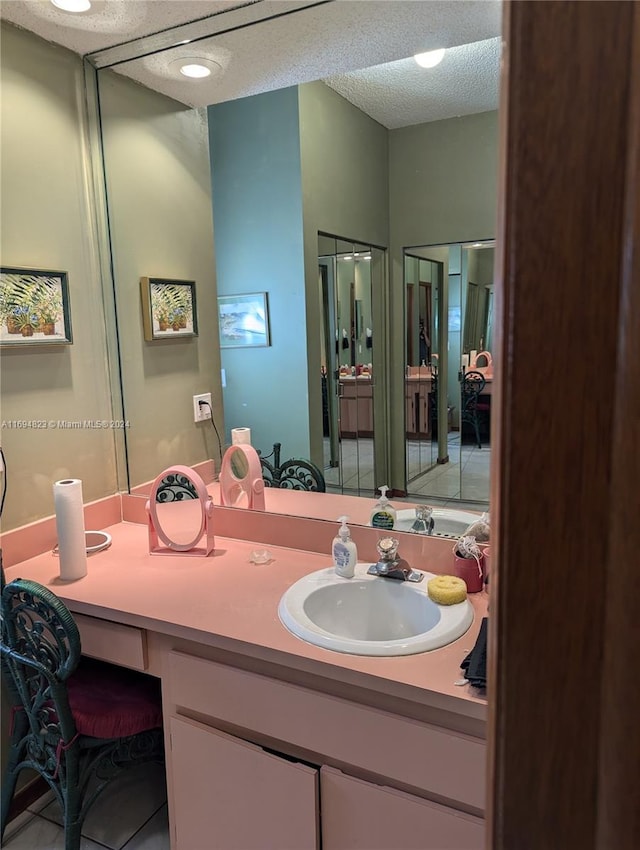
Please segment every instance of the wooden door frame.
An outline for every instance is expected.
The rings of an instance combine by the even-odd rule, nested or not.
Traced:
[[[640,5],[636,3],[506,0],[504,11],[504,41],[500,125],[500,184],[497,251],[494,393],[499,414],[493,417],[491,495],[494,540],[489,641],[489,750],[487,847],[499,850],[626,850],[640,846],[640,689],[637,682],[640,576],[634,530],[637,525],[640,433],[640,354],[640,188]]]

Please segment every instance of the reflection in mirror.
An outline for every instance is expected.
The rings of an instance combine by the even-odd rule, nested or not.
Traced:
[[[208,555],[214,548],[213,530],[211,520],[213,509],[213,503],[207,492],[206,487],[201,477],[193,470],[185,466],[175,466],[163,471],[156,479],[152,487],[150,497],[146,505],[149,530],[149,550],[151,554],[171,554]],[[205,541],[203,546],[198,546],[204,535]]]
[[[438,301],[443,275],[443,262],[407,252],[404,263],[406,308],[406,365],[405,380],[407,477],[409,486],[433,466],[437,458],[437,443],[433,441],[437,432],[438,326]]]
[[[216,429],[223,420],[213,237],[213,220],[210,192],[206,188],[211,179],[206,128],[201,111],[188,108],[133,83],[111,70],[102,70],[98,76],[109,227],[123,404],[129,425],[124,436],[130,489],[154,479],[160,470],[174,464],[194,465],[219,456]],[[194,281],[199,336],[176,335],[150,341],[145,339],[139,282],[142,276]],[[203,420],[194,422],[193,395],[211,392],[211,409],[205,406]],[[166,186],[172,186],[173,203],[168,202]]]
[[[360,244],[324,234],[318,234],[321,372],[323,409],[324,475],[328,492],[371,493],[375,487],[374,414],[375,405],[374,335],[374,287],[381,292],[384,282],[384,251],[373,246]]]
[[[406,344],[407,348],[406,407],[406,453],[408,493],[446,500],[456,500],[487,505],[489,498],[491,392],[493,379],[492,337],[494,242],[413,247],[405,251]],[[419,421],[421,406],[431,410],[431,420],[424,433],[417,432],[415,422]],[[439,352],[443,347],[448,352],[448,369],[443,373],[439,366]],[[471,366],[482,380],[482,385],[464,379]],[[432,297],[416,298],[416,287],[424,288]],[[431,316],[425,307],[431,305]]]
[[[244,508],[254,510],[265,510],[264,482],[262,476],[262,469],[259,455],[251,445],[239,444],[228,448],[223,458],[220,474],[220,493],[222,505],[230,507]]]
[[[95,55],[60,66],[55,54],[27,33],[16,30],[1,58],[13,81],[11,96],[39,123],[53,130],[51,145],[81,151],[84,165],[62,194],[77,213],[77,198],[88,200],[90,215],[82,215],[73,266],[84,280],[104,283],[102,297],[74,301],[79,325],[109,353],[109,375],[96,380],[84,347],[72,347],[73,377],[46,367],[39,380],[56,388],[60,416],[68,401],[81,419],[88,403],[95,417],[109,420],[109,385],[114,392],[114,418],[127,426],[102,452],[93,439],[70,454],[63,434],[49,433],[42,458],[59,457],[67,464],[101,457],[93,472],[95,498],[112,491],[115,482],[134,491],[172,463],[199,464],[219,454],[212,422],[223,425],[221,364],[225,372],[224,411],[227,427],[255,423],[256,445],[266,451],[280,439],[290,455],[308,457],[322,467],[322,421],[317,292],[319,230],[349,238],[335,255],[373,244],[388,247],[389,274],[376,309],[381,275],[372,281],[372,326],[366,323],[366,299],[355,293],[346,331],[372,339],[373,392],[375,479],[401,493],[405,487],[405,413],[402,246],[448,241],[490,231],[483,222],[494,219],[491,162],[495,152],[499,13],[483,21],[488,3],[471,3],[462,17],[452,4],[439,4],[448,14],[434,20],[428,3],[403,3],[406,33],[379,3],[321,3],[311,15],[348,18],[331,39],[324,28],[303,26],[305,39],[294,38],[286,27],[309,18],[304,13],[279,17],[262,26],[222,33],[205,47],[230,49],[233,60],[211,86],[182,79],[174,60],[192,48],[166,30],[154,43],[127,41],[112,64],[103,53],[94,76]],[[144,338],[139,286],[140,276],[195,281],[200,337],[148,340]],[[268,289],[274,345],[260,350],[225,349],[219,362],[217,295]],[[445,62],[425,73],[413,62],[411,39],[422,40],[425,36],[448,44]],[[36,494],[41,465],[17,433],[10,437],[20,466],[16,479]],[[22,146],[16,130],[11,161],[37,181],[37,152]],[[15,369],[10,418],[32,418],[25,389]],[[62,102],[55,96],[56,83],[67,70],[89,89]],[[211,391],[212,419],[194,422],[193,395]],[[271,49],[251,56],[252,44],[270,39]],[[14,227],[16,234],[30,231],[21,217]],[[20,239],[15,235],[7,250],[20,253]],[[88,148],[85,117],[96,135]],[[126,482],[113,467],[121,464],[129,474]],[[475,85],[476,72],[487,70],[482,85]],[[218,212],[226,200],[235,217]],[[78,392],[87,379],[95,394]],[[10,196],[24,197],[16,180]],[[459,82],[471,70],[474,86]],[[279,4],[253,3],[251,11]],[[405,99],[409,86],[421,99]],[[353,26],[356,5],[362,26]],[[212,208],[216,210],[214,255]],[[121,381],[124,411],[117,398]],[[224,14],[210,19],[222,25]],[[97,105],[84,117],[84,106]]]
[[[281,443],[275,443],[271,454],[266,457],[259,453],[265,487],[272,488],[304,491],[326,492],[326,483],[320,468],[310,461],[302,458],[290,458],[281,462]]]
[[[187,500],[182,502],[156,503],[156,513],[158,528],[162,530],[162,534],[174,544],[191,548],[194,541],[200,539],[201,519],[201,506],[198,500]]]
[[[241,480],[247,476],[249,469],[249,465],[244,453],[240,452],[233,452],[230,465],[232,474],[236,479]]]
[[[469,366],[473,366],[471,352],[491,352],[492,342],[494,242],[468,244],[463,247],[463,255],[466,259],[466,291],[463,354],[470,354]],[[487,363],[474,364],[477,365],[489,365]]]
[[[369,495],[384,482],[401,494],[405,487],[405,444],[413,439],[410,494],[428,495],[422,476],[457,461],[447,439],[459,416],[457,373],[460,367],[462,296],[453,301],[453,272],[437,249],[423,257],[411,248],[420,265],[413,279],[412,333],[406,348],[402,341],[402,245],[416,245],[424,232],[432,233],[447,203],[456,213],[443,216],[438,238],[485,229],[475,221],[494,220],[491,168],[497,125],[493,95],[462,117],[459,105],[440,115],[432,102],[421,111],[423,124],[396,116],[378,120],[364,100],[359,105],[342,95],[338,78],[239,98],[201,110],[189,110],[102,70],[100,90],[125,406],[133,425],[126,433],[131,485],[150,479],[160,466],[176,460],[193,463],[214,455],[209,422],[193,426],[189,403],[167,404],[176,389],[190,402],[193,393],[212,388],[213,406],[220,405],[219,364],[203,354],[203,342],[147,344],[140,337],[138,296],[131,284],[137,269],[161,262],[161,274],[197,280],[199,306],[210,311],[199,327],[216,327],[215,296],[253,289],[257,257],[262,269],[279,269],[268,281],[273,345],[263,350],[223,349],[225,430],[248,422],[264,455],[279,440],[296,456],[310,457],[323,470],[329,491]],[[495,57],[496,94],[499,47],[490,40],[459,47],[459,59],[474,51]],[[158,173],[167,174],[180,202],[167,208]],[[388,70],[408,79],[416,74],[412,58],[404,58]],[[212,258],[209,177],[214,173],[215,265]],[[249,213],[270,204],[269,227]],[[283,154],[290,143],[301,163],[300,174]],[[473,162],[472,174],[458,180],[458,165]],[[163,410],[148,418],[148,394]],[[457,334],[457,355],[447,357],[451,334]],[[449,302],[459,330],[449,332]],[[446,74],[456,72],[456,47]],[[405,365],[418,374],[403,380]],[[460,497],[460,483],[447,498]],[[456,287],[459,294],[462,274],[458,267]]]

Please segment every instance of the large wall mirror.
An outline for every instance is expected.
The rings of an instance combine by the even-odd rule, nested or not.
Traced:
[[[476,26],[461,29],[452,13],[446,24],[449,65],[435,71],[439,95],[416,111],[407,92],[425,88],[410,43],[390,38],[385,65],[309,77],[308,63],[298,63],[299,85],[269,83],[271,90],[242,96],[242,77],[233,91],[234,63],[225,68],[226,99],[192,108],[133,81],[149,84],[150,74],[166,75],[186,48],[163,49],[140,58],[118,59],[117,72],[105,63],[97,77],[123,404],[128,421],[126,453],[129,488],[138,488],[171,463],[194,464],[211,457],[219,464],[220,447],[211,422],[193,423],[192,395],[212,392],[212,418],[227,445],[232,427],[251,427],[253,445],[267,455],[278,441],[285,456],[308,457],[324,470],[328,490],[371,497],[382,483],[415,499],[486,501],[489,493],[461,483],[472,468],[454,438],[460,427],[459,373],[464,349],[491,347],[491,284],[480,271],[468,277],[471,238],[493,232],[496,198],[498,64],[500,49],[498,4],[475,4]],[[140,277],[196,281],[199,336],[145,341],[141,322]],[[261,348],[220,345],[217,297],[267,292],[271,343]],[[219,56],[238,47],[237,32],[201,40],[198,48]],[[379,113],[369,98],[372,80],[377,80],[378,106],[406,97],[407,115]],[[463,114],[455,98],[462,79],[484,91]],[[446,472],[458,469],[458,487],[432,487],[432,482]],[[374,49],[363,42],[360,51],[375,57]],[[435,105],[440,96],[448,104],[444,112]],[[473,305],[474,317],[467,320],[466,305]],[[406,20],[397,36],[412,29]],[[427,21],[429,2],[419,10]],[[393,85],[405,75],[400,92]]]
[[[493,320],[494,240],[483,240],[478,242],[437,246],[415,246],[405,250],[404,268],[405,276],[407,368],[405,382],[407,387],[406,426],[407,439],[406,454],[408,494],[444,503],[452,501],[485,507],[489,503],[491,411],[494,362],[491,350]],[[443,370],[440,354],[444,348],[447,352],[446,366]]]
[[[376,485],[374,446],[384,432],[384,425],[376,420],[376,374],[381,365],[377,349],[374,350],[375,328],[382,323],[376,306],[385,287],[385,253],[383,249],[346,240],[320,233],[318,243],[322,404],[323,408],[323,450],[324,476],[329,492],[370,495]]]

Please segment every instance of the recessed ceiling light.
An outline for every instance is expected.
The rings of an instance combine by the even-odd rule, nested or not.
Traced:
[[[439,64],[442,60],[446,50],[443,48],[423,53],[417,54],[413,57],[419,66],[425,68],[432,68]]]
[[[51,0],[52,4],[61,10],[74,13],[81,13],[89,10],[91,6],[90,0]]]
[[[189,63],[187,64],[183,64],[180,68],[180,73],[188,77],[197,79],[207,77],[211,75],[211,70],[202,64],[196,63]]]
[[[171,70],[177,72],[181,75],[194,80],[207,78],[218,73],[222,70],[222,66],[213,60],[200,57],[188,56],[184,56],[172,61],[169,66]]]

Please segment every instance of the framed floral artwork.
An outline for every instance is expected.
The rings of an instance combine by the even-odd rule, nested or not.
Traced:
[[[72,337],[68,287],[68,277],[67,272],[8,267],[2,266],[0,270],[0,345],[6,348],[33,345],[72,344]]]
[[[194,337],[198,335],[195,282],[158,278],[142,277],[141,282],[141,289],[143,316],[144,338],[148,341],[155,341],[163,339],[177,339],[187,337]]]

